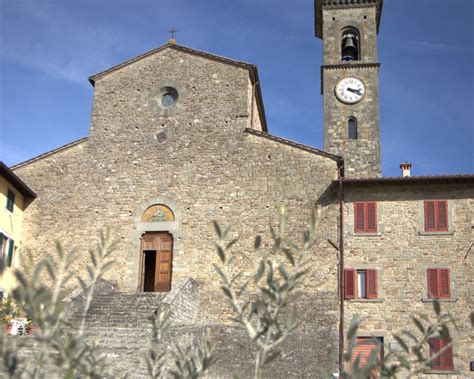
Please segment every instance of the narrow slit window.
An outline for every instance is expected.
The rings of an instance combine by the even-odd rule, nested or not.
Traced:
[[[354,140],[358,138],[357,123],[357,122],[356,118],[352,117],[351,116],[348,120],[348,138]]]

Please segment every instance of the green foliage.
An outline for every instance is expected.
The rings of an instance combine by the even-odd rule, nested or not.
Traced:
[[[114,261],[110,258],[117,244],[111,240],[109,230],[101,233],[98,243],[89,252],[90,263],[86,266],[86,278],[78,277],[72,270],[78,254],[75,248],[67,252],[60,243],[56,243],[56,255],[49,255],[35,264],[31,259],[27,265],[34,268],[28,275],[18,271],[14,273],[20,285],[12,294],[13,299],[5,302],[0,310],[2,317],[5,321],[20,314],[20,310],[14,303],[22,304],[22,310],[35,326],[35,332],[31,337],[35,342],[34,354],[26,359],[20,359],[18,352],[25,340],[0,336],[0,372],[10,378],[40,378],[59,377],[67,379],[71,378],[116,378],[112,369],[101,352],[97,343],[85,334],[85,321],[99,280],[112,266]],[[173,355],[176,368],[171,373],[176,378],[197,378],[205,372],[212,362],[213,350],[209,343],[205,342],[202,347],[197,347],[195,351],[189,347],[182,349],[175,345]],[[149,347],[145,360],[150,378],[164,377],[165,352],[160,345],[170,326],[169,315],[166,311],[151,317],[152,331],[149,340]],[[79,311],[78,326],[68,323],[67,304],[61,301],[63,290],[70,287],[75,279],[82,290],[82,297],[73,304]],[[0,274],[5,268],[0,260]],[[52,285],[44,285],[48,280]]]
[[[153,314],[150,318],[152,326],[152,333],[150,334],[148,343],[149,345],[145,360],[149,377],[153,379],[156,379],[163,375],[165,359],[165,353],[160,347],[164,339],[165,334],[168,332],[170,324],[169,313],[165,311],[158,314]]]
[[[399,377],[410,378],[415,376],[430,368],[431,363],[451,345],[451,343],[434,355],[430,355],[429,339],[436,337],[441,337],[451,342],[450,327],[457,328],[454,318],[448,313],[442,311],[440,303],[436,299],[433,303],[433,314],[431,318],[423,314],[410,316],[414,327],[410,329],[403,329],[399,332],[392,334],[400,349],[393,350],[388,346],[383,347],[377,339],[370,340],[378,346],[373,351],[366,364],[360,365],[360,355],[352,361],[354,350],[361,342],[356,342],[356,336],[360,321],[357,317],[353,318],[347,332],[346,338],[348,347],[344,354],[344,370],[340,377],[344,379],[367,379],[373,371],[378,371],[385,378],[395,378]],[[383,358],[380,354],[381,350],[385,352]]]
[[[189,345],[186,348],[182,349],[176,344],[174,348],[173,353],[175,364],[175,368],[171,370],[171,374],[174,379],[196,379],[204,373],[209,367],[213,361],[214,349],[209,342],[204,342],[204,344],[195,348]]]
[[[254,376],[259,379],[262,375],[263,367],[281,355],[280,346],[286,339],[300,324],[293,306],[296,296],[296,288],[300,285],[307,270],[308,261],[305,255],[314,244],[314,238],[318,219],[316,210],[313,210],[308,228],[304,233],[302,246],[297,246],[289,241],[285,233],[287,220],[287,213],[282,209],[280,213],[279,227],[275,228],[270,225],[271,247],[267,253],[261,251],[262,240],[261,236],[256,237],[254,243],[254,254],[251,261],[260,256],[257,260],[252,278],[246,279],[243,272],[232,273],[235,267],[236,258],[245,254],[232,254],[231,249],[237,242],[239,238],[229,239],[230,226],[224,230],[215,222],[214,226],[218,239],[216,243],[217,254],[222,264],[214,266],[222,281],[222,291],[227,298],[235,314],[232,320],[238,324],[242,325],[256,348],[255,369]]]
[[[1,337],[2,359],[0,369],[4,372],[8,372],[10,378],[20,378],[27,374],[28,378],[44,378],[53,375],[65,378],[75,378],[81,376],[92,378],[105,378],[113,376],[106,364],[105,359],[101,357],[96,344],[89,341],[84,334],[84,321],[98,280],[111,266],[113,262],[110,257],[115,245],[111,240],[108,232],[103,232],[100,237],[100,241],[96,249],[90,252],[92,265],[88,266],[88,278],[84,280],[74,275],[72,268],[77,257],[76,249],[65,251],[60,242],[56,243],[56,254],[47,255],[36,264],[30,259],[29,265],[35,269],[28,276],[18,271],[14,272],[19,285],[13,292],[12,297],[18,304],[22,304],[24,311],[35,327],[35,332],[32,337],[36,343],[33,356],[21,361],[16,352],[20,346],[15,346],[16,339]],[[75,305],[81,307],[81,318],[79,331],[69,324],[66,317],[67,305],[60,301],[63,290],[69,286],[75,277],[83,288],[86,301]],[[51,287],[45,286],[45,281],[52,283]]]
[[[214,351],[209,342],[205,341],[202,345],[192,349],[191,344],[182,349],[177,343],[173,344],[172,351],[174,363],[174,367],[170,372],[171,376],[176,379],[195,379],[204,374],[211,364],[213,360]],[[166,351],[163,350],[163,340],[168,333],[171,325],[169,312],[166,310],[157,314],[153,314],[150,318],[152,325],[152,332],[149,338],[149,347],[145,359],[146,364],[149,377],[155,379],[166,376],[165,363],[166,365]]]

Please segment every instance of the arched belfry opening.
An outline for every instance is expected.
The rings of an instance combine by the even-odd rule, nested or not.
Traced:
[[[342,31],[341,44],[341,61],[356,61],[360,60],[360,33],[356,28],[352,27],[348,27]]]

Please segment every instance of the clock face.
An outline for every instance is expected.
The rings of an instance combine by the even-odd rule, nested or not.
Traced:
[[[363,81],[358,78],[354,77],[345,77],[338,82],[336,86],[335,91],[337,98],[341,101],[345,103],[352,104],[359,102],[364,96],[366,90]]]

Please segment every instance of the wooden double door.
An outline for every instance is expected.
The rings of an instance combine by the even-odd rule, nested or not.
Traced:
[[[140,265],[141,267],[140,290],[146,292],[165,292],[170,291],[171,287],[172,262],[173,254],[173,236],[167,232],[148,232],[142,235],[141,244],[141,250]]]

